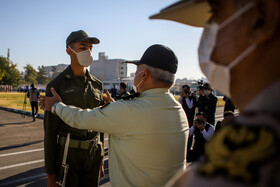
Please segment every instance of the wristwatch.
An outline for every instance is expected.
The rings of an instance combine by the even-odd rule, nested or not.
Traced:
[[[57,101],[56,103],[54,103],[51,109],[51,112],[56,115],[55,110],[55,108],[58,103]]]

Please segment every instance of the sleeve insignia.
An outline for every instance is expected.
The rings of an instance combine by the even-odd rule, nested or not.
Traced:
[[[276,158],[279,153],[279,150],[277,138],[273,131],[265,127],[252,127],[236,125],[227,125],[220,129],[220,130],[213,138],[205,147],[206,161],[198,167],[198,172],[203,175],[212,176],[219,174],[224,175],[226,178],[238,181],[247,182],[257,182],[258,176],[259,167],[266,162],[272,160],[270,159]]]

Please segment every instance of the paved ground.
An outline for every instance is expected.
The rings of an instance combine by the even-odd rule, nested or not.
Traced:
[[[0,186],[31,186],[29,187],[47,186],[47,178],[44,169],[43,141],[43,119],[38,119],[34,123],[31,117],[27,116],[24,119],[21,114],[0,110]],[[108,182],[101,186],[111,186],[108,180],[108,174],[103,181]]]
[[[28,116],[23,118],[21,114],[0,110],[0,186],[47,186],[47,178],[44,172],[43,138],[43,123],[42,119],[37,119],[36,122],[32,122],[32,118]],[[218,107],[216,114],[216,121],[222,118],[223,107]],[[101,186],[106,187],[111,186],[108,180],[108,171],[107,174],[103,180],[104,184]]]

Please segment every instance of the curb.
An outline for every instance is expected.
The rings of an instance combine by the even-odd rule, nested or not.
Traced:
[[[0,106],[0,110],[4,110],[7,111],[21,114],[27,116],[31,116],[32,118],[32,112],[20,110],[18,109],[9,108]],[[44,114],[38,113],[36,118],[43,119],[44,119]]]

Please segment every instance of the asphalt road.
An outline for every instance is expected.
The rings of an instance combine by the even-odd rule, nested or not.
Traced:
[[[47,186],[47,177],[44,171],[43,137],[44,136],[43,129],[43,119],[38,119],[34,122],[32,122],[32,118],[27,115],[24,119],[21,114],[0,110],[0,186],[31,186],[29,187]],[[216,113],[216,121],[222,119],[223,107],[218,107]],[[106,183],[102,185],[104,187],[111,186],[108,180],[108,172],[106,172],[107,174],[103,180]],[[107,141],[105,145],[106,147]]]

